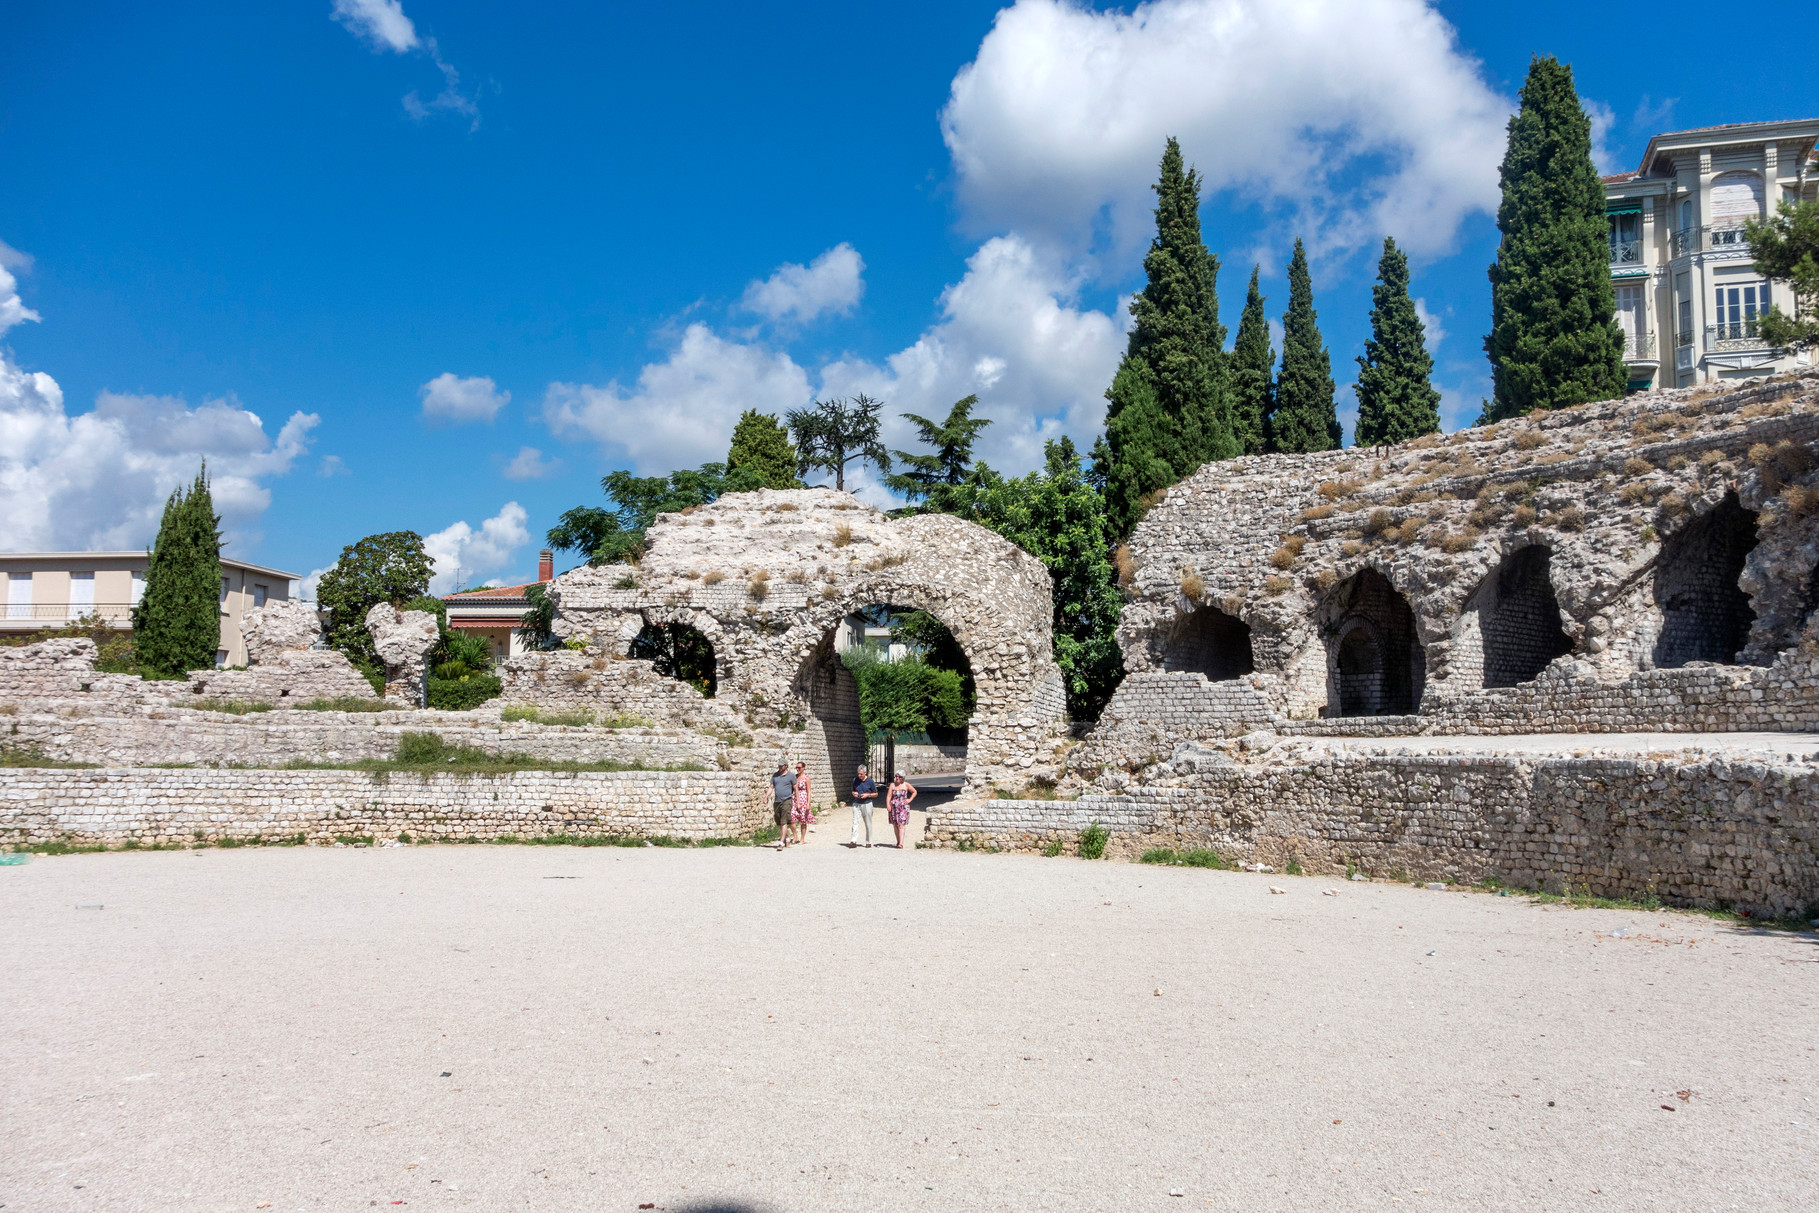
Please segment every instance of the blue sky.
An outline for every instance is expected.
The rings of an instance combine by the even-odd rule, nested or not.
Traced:
[[[1314,250],[1316,300],[1345,408],[1366,326],[1376,249],[1389,233],[1414,252],[1414,291],[1433,320],[1449,429],[1471,420],[1489,383],[1481,350],[1503,125],[1532,52],[1568,60],[1597,121],[1606,169],[1631,167],[1654,131],[1802,115],[1819,107],[1819,67],[1810,55],[1776,55],[1770,71],[1682,71],[1710,6],[1495,5],[1164,0],[1132,10],[1062,4],[501,6],[426,0],[308,0],[284,5],[10,3],[0,13],[0,458],[0,547],[141,547],[166,493],[207,455],[235,554],[307,574],[365,533],[408,527],[430,537],[440,588],[530,575],[543,531],[570,505],[601,502],[598,477],[615,466],[655,472],[721,457],[736,414],[865,389],[899,411],[937,412],[974,390],[994,421],[982,453],[1010,472],[1036,464],[1042,439],[1066,432],[1089,446],[1123,336],[1122,299],[1140,285],[1148,187],[1164,137],[1174,133],[1212,186],[1202,215],[1233,326],[1251,263],[1262,263],[1272,317],[1287,301],[1282,269],[1297,234]],[[1768,3],[1751,12],[1751,30],[1799,25],[1805,6]]]

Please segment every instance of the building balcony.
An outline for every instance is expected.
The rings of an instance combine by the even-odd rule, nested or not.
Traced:
[[[73,622],[84,618],[95,617],[117,627],[130,627],[130,618],[134,604],[130,602],[95,602],[79,603],[57,602],[35,602],[31,603],[7,603],[0,606],[0,626],[34,629]]]
[[[1686,254],[1706,250],[1747,250],[1748,244],[1742,224],[1685,228],[1675,231],[1670,238],[1670,256],[1676,258]]]
[[[1648,362],[1658,361],[1657,342],[1656,335],[1652,332],[1639,334],[1625,332],[1624,337],[1624,360],[1629,363]]]
[[[1609,245],[1610,267],[1613,272],[1634,272],[1644,269],[1644,241],[1638,240],[1610,240]]]
[[[1708,326],[1706,330],[1706,350],[1714,352],[1723,352],[1767,349],[1768,343],[1759,335],[1757,318],[1751,317],[1742,321]]]

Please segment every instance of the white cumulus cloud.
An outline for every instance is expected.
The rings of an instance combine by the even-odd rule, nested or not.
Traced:
[[[540,449],[526,445],[521,447],[516,455],[506,463],[501,472],[508,479],[519,481],[541,479],[553,474],[561,465],[561,459],[545,459]]]
[[[807,266],[794,263],[783,263],[767,280],[750,282],[744,294],[743,308],[774,321],[790,320],[805,324],[823,315],[850,312],[864,295],[863,260],[851,243],[842,242],[819,255]]]
[[[26,308],[18,292],[17,280],[9,270],[16,268],[25,269],[30,268],[31,258],[0,241],[0,334],[25,321],[37,321],[41,319],[36,311]]]
[[[644,366],[633,388],[612,381],[603,386],[559,382],[549,385],[543,407],[545,422],[560,436],[593,440],[622,454],[646,475],[725,459],[731,432],[740,414],[751,407],[775,415],[809,404],[814,398],[806,372],[788,355],[759,344],[728,340],[699,323],[689,325],[666,360]]]
[[[975,228],[1014,230],[1073,248],[1084,247],[1107,217],[1115,248],[1129,251],[1147,234],[1156,167],[1166,136],[1179,136],[1184,155],[1205,177],[1209,191],[1230,190],[1295,218],[1316,250],[1350,248],[1387,233],[1418,255],[1444,250],[1466,214],[1494,209],[1509,102],[1489,88],[1443,16],[1421,0],[1156,0],[1124,13],[1060,0],[1021,0],[999,13],[973,61],[956,74],[941,122],[958,179],[958,197]]]
[[[530,541],[526,510],[515,501],[505,503],[495,516],[485,519],[477,530],[464,521],[459,521],[424,538],[424,548],[432,560],[434,569],[430,585],[430,593],[440,596],[474,583],[476,578],[496,572],[509,564],[518,550]]]
[[[510,399],[510,391],[500,392],[491,377],[460,378],[451,372],[445,372],[422,385],[419,389],[423,414],[427,419],[454,424],[482,421],[491,422]]]
[[[419,47],[419,39],[412,21],[403,12],[401,0],[334,0],[331,16],[351,32],[367,41],[376,49],[403,53]]]
[[[14,550],[134,549],[148,546],[155,535],[164,502],[174,488],[190,482],[206,457],[215,507],[222,516],[228,545],[250,538],[249,529],[270,504],[269,478],[284,475],[307,450],[318,415],[295,412],[273,438],[259,416],[227,397],[192,407],[179,398],[101,393],[92,411],[72,415],[65,409],[62,391],[49,374],[24,371],[0,350],[0,531]]]

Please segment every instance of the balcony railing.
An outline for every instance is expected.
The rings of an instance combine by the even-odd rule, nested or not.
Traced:
[[[1612,269],[1641,267],[1643,263],[1643,241],[1638,240],[1613,240],[1609,242],[1610,265]]]
[[[69,622],[94,615],[110,622],[123,622],[129,619],[134,604],[130,602],[96,602],[90,603],[35,602],[0,604],[0,623],[23,624],[53,622]]]
[[[1692,328],[1678,329],[1676,344],[1679,348],[1689,347],[1695,344],[1696,334]]]
[[[1639,334],[1626,332],[1624,336],[1624,357],[1626,361],[1648,361],[1657,359],[1657,336],[1652,332]]]
[[[1747,248],[1748,243],[1743,225],[1738,224],[1681,229],[1672,234],[1670,241],[1670,256],[1675,257],[1705,249]]]
[[[1706,330],[1706,349],[1718,352],[1766,348],[1767,344],[1759,335],[1757,318],[1751,317],[1741,321],[1708,326]]]

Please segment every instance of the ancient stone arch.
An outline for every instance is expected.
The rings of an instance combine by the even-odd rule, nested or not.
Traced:
[[[1235,679],[1254,672],[1255,664],[1250,625],[1213,605],[1201,604],[1175,620],[1162,651],[1162,667],[1165,671],[1201,673],[1211,681]]]
[[[1747,642],[1755,617],[1750,600],[1739,584],[1745,565],[1759,538],[1755,515],[1743,509],[1736,494],[1730,492],[1710,511],[1694,518],[1666,539],[1656,563],[1653,588],[1655,601],[1662,614],[1661,629],[1654,646],[1653,661],[1657,668],[1677,668],[1693,661],[1733,664]]]
[[[1333,589],[1320,605],[1318,614],[1327,643],[1329,679],[1328,716],[1375,716],[1412,714],[1418,710],[1426,676],[1424,650],[1417,632],[1415,618],[1407,600],[1381,572],[1367,566]]]
[[[1572,651],[1572,642],[1561,627],[1559,603],[1552,584],[1550,551],[1545,545],[1529,544],[1506,556],[1484,581],[1468,606],[1476,611],[1483,658],[1482,686],[1489,688],[1512,687],[1537,677],[1557,657]]]
[[[857,707],[848,676],[833,666],[831,634],[846,616],[865,606],[882,603],[927,611],[950,628],[972,665],[977,703],[968,731],[968,785],[1017,784],[1055,769],[1065,725],[1065,699],[1060,673],[1053,660],[1051,582],[1043,564],[990,530],[948,515],[922,515],[893,520],[847,495],[826,488],[727,495],[711,505],[659,517],[647,535],[647,553],[638,567],[578,568],[551,583],[556,633],[621,657],[646,624],[680,622],[699,629],[714,645],[717,683],[714,705],[743,717],[757,745],[809,763],[820,795],[840,784]]]

